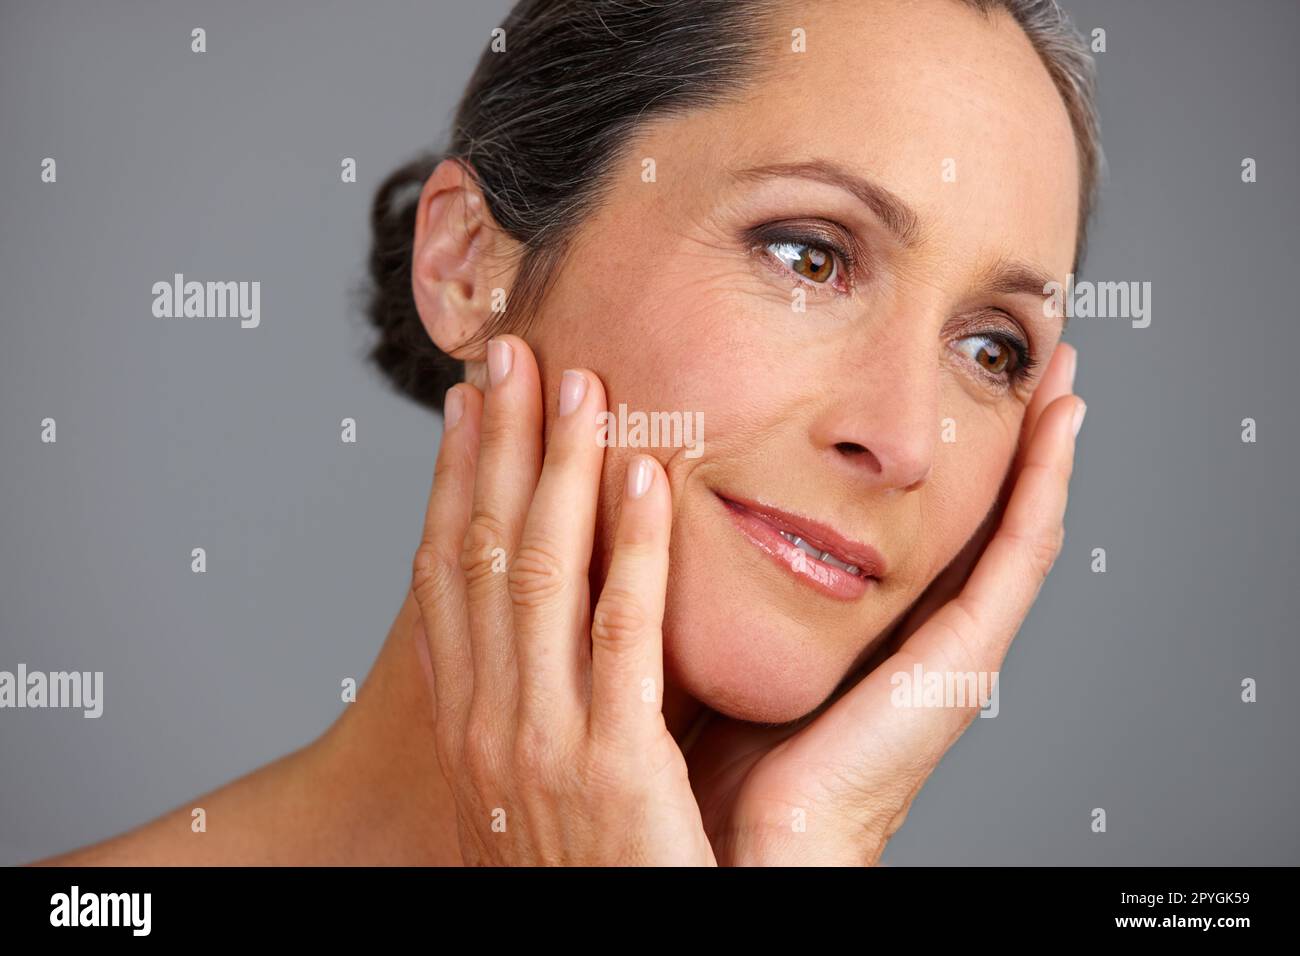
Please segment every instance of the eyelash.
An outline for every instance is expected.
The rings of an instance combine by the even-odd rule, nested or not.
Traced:
[[[792,276],[803,285],[810,287],[818,294],[829,292],[835,287],[826,282],[818,283],[796,272],[786,263],[770,251],[771,247],[781,245],[804,246],[830,253],[835,266],[835,275],[851,290],[860,268],[860,257],[853,252],[847,243],[840,242],[819,230],[789,226],[769,226],[752,230],[747,240],[755,251],[760,251],[782,271]]]
[[[967,332],[956,341],[963,341],[969,339],[985,339],[990,340],[1000,347],[1008,350],[1016,357],[1016,366],[1008,373],[994,374],[978,366],[973,360],[967,359],[977,373],[989,381],[1004,388],[1019,386],[1031,377],[1038,364],[1028,344],[1018,336],[1001,329],[987,329]]]
[[[861,256],[853,253],[847,244],[843,244],[817,230],[767,225],[750,231],[748,240],[754,250],[762,253],[785,274],[792,276],[804,286],[811,286],[816,294],[832,292],[835,288],[827,282],[818,283],[796,272],[782,259],[771,252],[771,247],[780,245],[803,246],[827,252],[831,255],[835,268],[834,277],[841,278],[850,290],[859,274]],[[1013,353],[1016,358],[1015,369],[1000,375],[991,373],[968,360],[978,374],[988,381],[1006,388],[1018,386],[1031,377],[1038,364],[1028,344],[1020,337],[1001,329],[984,329],[967,332],[958,341],[974,338],[984,338]]]

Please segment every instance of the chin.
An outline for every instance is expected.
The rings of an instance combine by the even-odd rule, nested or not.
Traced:
[[[705,614],[692,614],[686,622],[673,615],[666,615],[664,634],[665,677],[698,701],[721,714],[751,723],[778,724],[796,720],[818,707],[834,689],[844,672],[809,636],[785,631],[753,612],[728,613],[737,610],[720,605]]]

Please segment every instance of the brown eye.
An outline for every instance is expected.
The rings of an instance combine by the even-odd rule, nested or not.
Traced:
[[[836,274],[836,261],[834,253],[825,248],[804,242],[779,241],[767,244],[768,251],[793,271],[816,284],[827,284]]]
[[[994,376],[1007,377],[1014,374],[1020,366],[1021,360],[1017,350],[1010,344],[988,334],[976,334],[961,339],[957,347],[987,373]]]
[[[1004,347],[998,346],[989,347],[985,346],[980,349],[977,355],[977,362],[988,371],[997,374],[1002,373],[1009,363],[1010,351]]]

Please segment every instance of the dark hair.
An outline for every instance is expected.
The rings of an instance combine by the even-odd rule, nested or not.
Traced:
[[[458,105],[447,152],[423,154],[391,173],[377,190],[371,209],[372,246],[363,296],[365,313],[379,334],[370,356],[398,390],[425,406],[440,410],[446,390],[463,378],[463,363],[437,349],[420,322],[411,288],[413,238],[419,192],[440,161],[450,158],[460,162],[478,186],[497,225],[520,245],[521,255],[506,308],[464,345],[472,345],[507,330],[522,334],[543,299],[576,228],[609,185],[605,173],[621,158],[633,132],[647,120],[719,103],[740,91],[757,70],[755,53],[768,17],[781,9],[773,0],[520,0],[503,23],[505,52],[484,51]],[[962,0],[987,14],[998,7],[1012,14],[1031,39],[1061,92],[1078,140],[1081,173],[1080,248],[1095,186],[1100,155],[1092,97],[1092,60],[1053,0]]]
[[[444,157],[461,161],[476,181],[498,226],[523,250],[506,308],[474,338],[481,342],[503,330],[522,331],[544,295],[574,229],[605,188],[605,172],[619,158],[634,129],[647,119],[717,103],[743,86],[754,58],[755,19],[772,4],[723,0],[521,0],[503,23],[506,52],[484,51],[459,104],[447,153],[425,153],[390,174],[378,189],[371,208],[372,243],[365,310],[380,336],[370,355],[398,389],[427,407],[440,409],[445,391],[462,378],[463,364],[438,350],[420,323],[411,291],[411,267],[416,207],[421,187]]]

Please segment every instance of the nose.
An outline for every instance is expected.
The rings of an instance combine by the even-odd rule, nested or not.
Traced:
[[[881,491],[904,492],[919,489],[930,477],[940,425],[938,418],[939,365],[934,345],[928,348],[914,339],[909,345],[897,340],[887,345],[880,342],[869,360],[852,363],[852,387],[838,390],[814,422],[812,438],[818,452],[853,480]]]

